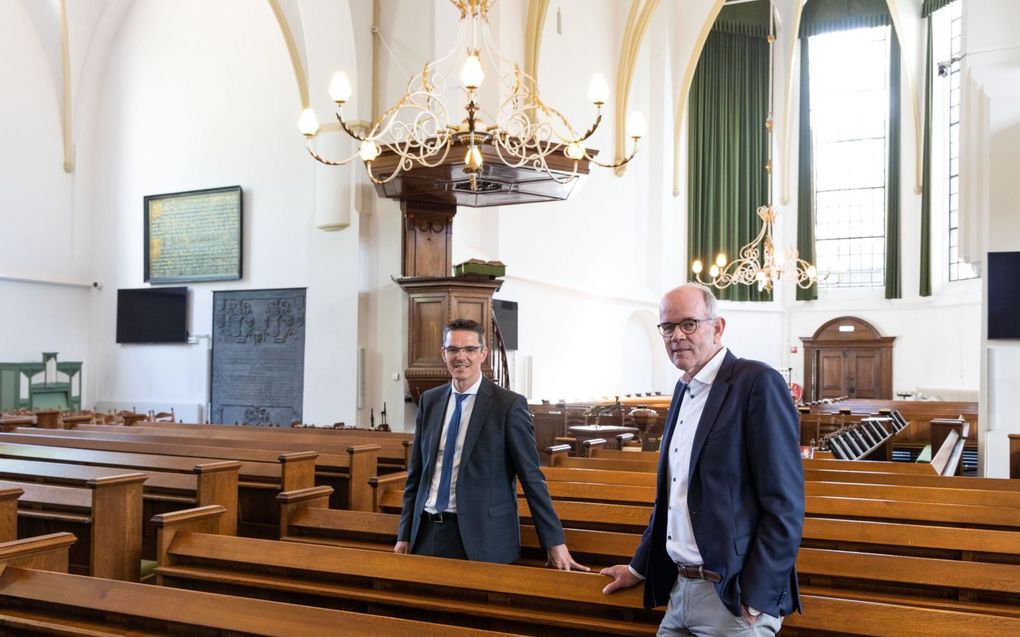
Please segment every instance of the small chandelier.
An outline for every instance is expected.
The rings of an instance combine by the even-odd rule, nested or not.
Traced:
[[[597,110],[591,127],[579,133],[564,115],[541,100],[535,80],[498,51],[489,28],[488,12],[496,0],[449,0],[460,12],[460,27],[452,49],[438,60],[426,63],[420,72],[409,80],[405,95],[364,129],[357,129],[344,119],[343,108],[353,91],[345,73],[334,74],[328,92],[336,104],[336,117],[342,130],[360,143],[357,153],[343,160],[330,160],[316,153],[311,144],[320,127],[312,109],[303,110],[298,127],[306,139],[307,150],[317,161],[329,165],[344,165],[358,157],[363,161],[369,179],[379,187],[412,170],[457,163],[458,169],[470,177],[470,190],[477,191],[486,187],[477,177],[488,161],[517,169],[525,168],[543,173],[560,185],[571,182],[592,163],[607,168],[617,168],[632,160],[645,127],[643,116],[635,111],[628,122],[627,134],[632,140],[631,151],[615,163],[600,163],[593,158],[598,152],[585,146],[602,121],[602,110],[610,90],[603,76],[594,75],[587,95]],[[467,99],[465,117],[455,124],[444,98],[447,72],[439,67],[462,48],[469,33],[471,42],[459,76]],[[497,73],[503,93],[497,114],[490,114],[480,107],[476,93],[485,77],[480,37],[488,60],[512,64],[512,72]]]
[[[700,276],[703,271],[703,265],[700,259],[695,259],[690,267],[699,283],[723,289],[735,284],[756,285],[759,291],[771,291],[776,280],[793,281],[798,287],[806,289],[817,281],[817,271],[815,266],[800,258],[795,248],[791,248],[784,253],[776,253],[773,237],[773,227],[778,214],[772,204],[772,148],[774,93],[773,89],[774,67],[774,32],[775,8],[770,1],[769,34],[767,38],[769,49],[768,112],[765,124],[766,134],[767,161],[765,165],[767,185],[767,203],[756,210],[763,225],[754,240],[741,247],[737,260],[729,261],[724,253],[719,253],[709,270],[711,281],[703,281]]]

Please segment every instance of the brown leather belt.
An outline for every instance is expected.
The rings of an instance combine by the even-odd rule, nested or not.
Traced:
[[[703,565],[685,565],[677,564],[678,574],[682,577],[689,579],[700,579],[712,582],[720,582],[722,578],[718,573],[705,569]]]

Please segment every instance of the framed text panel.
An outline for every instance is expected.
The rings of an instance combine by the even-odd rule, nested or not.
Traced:
[[[240,186],[148,196],[144,197],[144,280],[154,284],[230,280],[240,279],[242,275],[242,191]]]

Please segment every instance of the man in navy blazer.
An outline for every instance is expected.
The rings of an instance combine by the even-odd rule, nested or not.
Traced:
[[[395,552],[503,563],[515,562],[520,556],[520,530],[517,502],[517,479],[520,479],[541,544],[546,549],[549,565],[561,570],[590,570],[574,562],[565,544],[563,531],[540,469],[532,422],[525,397],[495,385],[481,374],[481,365],[488,353],[484,343],[484,326],[468,319],[457,319],[445,326],[442,355],[452,377],[452,383],[423,392],[419,405]]]
[[[645,581],[645,603],[648,608],[669,603],[657,635],[775,635],[784,615],[800,609],[795,563],[803,528],[804,490],[798,419],[788,388],[779,373],[761,362],[737,358],[721,344],[726,321],[719,316],[715,297],[707,287],[691,282],[668,292],[661,300],[659,329],[673,364],[684,372],[674,392],[660,449],[656,500],[648,526],[631,563],[602,569],[613,581],[603,589],[607,593]]]

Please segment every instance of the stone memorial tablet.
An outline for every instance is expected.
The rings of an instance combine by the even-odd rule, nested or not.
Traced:
[[[214,291],[213,306],[212,398],[210,420],[215,423],[289,426],[293,421],[302,421],[304,354],[305,288],[292,289],[230,291]]]

